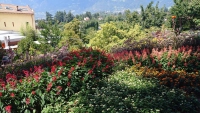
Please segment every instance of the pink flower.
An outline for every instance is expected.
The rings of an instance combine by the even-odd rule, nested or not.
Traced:
[[[59,95],[62,89],[62,86],[57,86],[56,90],[57,89],[58,90],[56,94]]]
[[[68,81],[67,86],[70,87],[71,83],[69,82]]]
[[[7,82],[11,80],[17,80],[17,78],[14,74],[10,74],[10,73],[6,75],[6,80]]]
[[[45,90],[49,91],[50,91],[50,90],[52,87],[52,83],[50,83],[47,85],[47,89]]]
[[[15,97],[15,94],[13,93],[10,94],[11,97]]]
[[[30,98],[26,98],[26,104],[28,105],[30,102]]]
[[[70,73],[71,74],[75,69],[76,68],[72,66],[68,73]]]
[[[55,73],[56,69],[55,65],[54,67],[53,65],[51,68],[51,73]]]
[[[22,83],[22,79],[20,79],[19,82]]]
[[[37,74],[36,73],[33,77],[37,83],[38,81],[39,83],[40,76]]]
[[[57,80],[56,76],[53,76],[52,79],[53,83],[54,82]]]
[[[58,64],[59,66],[63,66],[63,62],[59,61]]]
[[[5,109],[7,113],[11,113],[11,110],[12,106],[10,105],[6,106],[5,105]]]
[[[187,63],[184,63],[184,66],[187,67]]]
[[[82,82],[84,79],[84,77],[82,77],[81,80]]]
[[[98,67],[102,64],[100,60],[98,60],[97,65]]]
[[[88,72],[89,75],[93,73],[93,70],[91,68]]]
[[[71,79],[72,77],[72,75],[70,74],[68,74],[68,79]]]
[[[170,66],[170,62],[169,61],[167,65]]]
[[[63,67],[60,71],[59,69],[58,76],[59,78],[61,74],[62,74],[63,70]]]
[[[29,72],[30,71],[23,70],[23,72],[27,78],[30,74],[29,73]]]
[[[37,93],[34,91],[32,91],[31,94],[34,95]]]

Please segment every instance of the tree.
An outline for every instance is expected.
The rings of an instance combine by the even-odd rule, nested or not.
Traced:
[[[191,28],[193,29],[199,25],[200,25],[200,14],[199,16],[200,10],[200,4],[199,0],[174,0],[174,6],[171,7],[170,12],[170,16],[169,18],[172,16],[176,16],[175,22],[176,24],[175,28],[177,29],[177,28],[185,30],[183,29],[191,29]],[[170,22],[171,23],[172,23],[172,19],[169,19]]]
[[[48,12],[46,12],[46,21],[53,21],[53,19],[52,14],[51,14]]]
[[[39,38],[38,37],[36,30],[34,30],[31,26],[28,25],[24,28],[25,27],[21,27],[20,31],[22,35],[28,37],[32,38],[33,41],[35,41]]]
[[[161,8],[162,9],[158,8],[159,1],[158,3],[157,3],[155,7],[153,7],[153,2],[150,2],[145,9],[142,5],[141,8],[141,18],[140,25],[144,28],[150,28],[151,26],[155,26],[159,27],[163,25],[161,24],[164,24],[165,17],[167,13],[165,9],[165,7]]]
[[[123,35],[126,34],[126,33],[116,27],[116,24],[113,22],[109,22],[111,23],[105,23],[105,24],[101,26],[101,30],[98,31],[95,37],[91,39],[89,45],[91,46],[95,46],[108,51],[114,46],[118,44],[120,44],[121,40],[122,41],[124,37]]]
[[[57,11],[54,17],[54,19],[60,23],[60,22],[64,22],[65,18],[64,20],[64,12],[60,11]]]
[[[50,42],[52,47],[56,47],[60,40],[62,36],[61,31],[58,27],[57,23],[53,24],[50,22],[44,23],[46,22],[41,22],[39,26],[42,26],[40,27],[44,29],[41,30],[41,35],[44,37],[41,37],[45,39],[44,40],[47,44],[48,42],[49,40]]]
[[[18,44],[17,53],[23,55],[21,56],[26,56],[27,61],[28,60],[29,54],[33,54],[34,50],[30,48],[34,48],[35,45],[33,39],[30,37],[28,36],[20,40],[20,42],[18,42]]]
[[[90,17],[88,18],[92,19],[92,15],[90,11],[89,13],[88,10],[85,14],[85,17]]]
[[[129,24],[132,24],[133,26],[137,23],[139,22],[139,13],[136,11],[135,11],[131,13],[131,11],[130,10],[126,10],[125,13],[126,22]]]
[[[77,49],[83,46],[83,42],[81,38],[80,25],[80,21],[78,19],[74,18],[71,22],[65,24],[64,29],[63,33],[62,31],[63,37],[60,41],[59,43],[59,47],[62,47],[64,43],[65,45],[66,43],[66,41],[69,45],[69,48],[70,50],[75,49]]]
[[[98,14],[100,13],[95,13],[94,12],[93,17],[97,19],[100,15]]]
[[[71,12],[70,10],[65,18],[66,22],[68,23],[72,21],[75,17],[74,16]]]

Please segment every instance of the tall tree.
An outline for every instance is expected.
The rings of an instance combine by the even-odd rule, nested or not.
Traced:
[[[57,11],[54,17],[55,20],[59,22],[64,22],[65,18],[64,20],[64,12],[60,11]]]
[[[199,0],[174,0],[174,5],[171,7],[170,12],[171,15],[169,16],[176,16],[176,17],[175,21],[176,25],[175,27],[180,29],[184,28],[182,29],[187,29],[194,28],[199,25],[200,25],[200,4]],[[170,22],[172,23],[171,21],[173,20],[169,19]]]
[[[164,24],[164,20],[167,13],[166,11],[165,13],[165,7],[161,8],[162,9],[158,8],[159,1],[156,5],[157,6],[153,6],[153,2],[150,2],[145,9],[142,5],[141,8],[141,21],[140,23],[143,28],[150,28],[151,26],[155,26],[159,27],[163,25],[161,24]]]
[[[70,50],[75,49],[77,49],[83,46],[83,42],[81,38],[80,25],[80,21],[78,19],[74,18],[71,22],[65,24],[64,29],[63,33],[62,31],[63,37],[59,43],[60,48],[63,44],[66,44],[66,41],[69,45],[69,48]]]
[[[41,30],[41,34],[45,40],[44,40],[47,44],[49,40],[51,42],[51,46],[54,47],[56,47],[62,36],[61,33],[61,31],[58,27],[57,23],[53,24],[50,22],[44,23],[46,22],[41,22],[40,24],[42,25],[39,25],[43,27],[40,27],[44,29]]]
[[[85,14],[85,17],[90,17],[88,18],[92,19],[92,15],[90,11],[89,13],[88,10]]]
[[[75,17],[74,16],[71,12],[72,11],[69,11],[65,18],[66,22],[68,23],[72,21]]]
[[[53,15],[48,12],[46,12],[46,21],[52,21],[53,19]]]

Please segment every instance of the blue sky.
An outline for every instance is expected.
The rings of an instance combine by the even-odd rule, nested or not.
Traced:
[[[45,17],[45,12],[47,11],[53,14],[57,11],[63,11],[65,10],[66,12],[70,11],[74,14],[78,14],[83,13],[86,11],[94,12],[103,11],[101,10],[107,11],[112,10],[110,11],[116,10],[118,11],[127,9],[134,10],[138,10],[140,9],[140,5],[144,5],[145,6],[152,1],[154,1],[155,4],[158,1],[160,6],[164,6],[165,3],[166,7],[169,7],[173,5],[173,0],[4,0],[0,0],[0,3],[10,4],[21,5],[28,5],[34,10],[36,19],[43,18]]]

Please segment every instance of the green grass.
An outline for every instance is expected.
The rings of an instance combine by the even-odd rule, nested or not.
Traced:
[[[200,103],[195,97],[191,96],[186,96],[185,93],[177,89],[170,89],[165,87],[158,84],[157,80],[149,79],[138,77],[133,73],[129,73],[125,71],[120,71],[115,73],[108,78],[101,82],[97,87],[86,90],[82,90],[71,97],[69,101],[65,101],[61,104],[57,104],[57,107],[48,106],[44,111],[50,113],[56,112],[52,109],[61,109],[71,113],[87,113],[85,112],[92,113],[190,113],[198,113],[198,109],[200,108]]]

